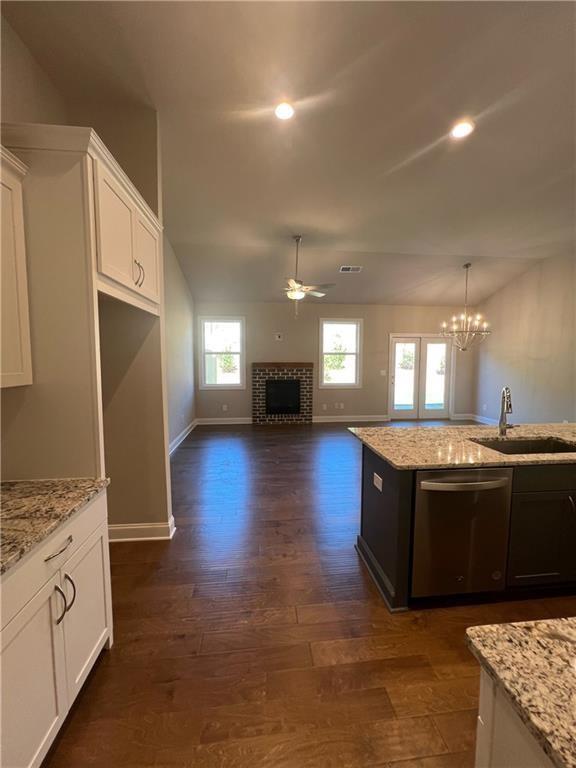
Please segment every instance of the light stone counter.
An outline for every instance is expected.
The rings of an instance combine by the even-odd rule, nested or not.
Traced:
[[[544,751],[558,768],[576,768],[576,618],[560,619],[473,627],[466,630],[470,648],[482,666],[497,684],[501,686],[521,719],[537,740]]]
[[[53,533],[57,528],[105,488],[110,481],[106,479],[92,479],[73,479],[29,480],[4,482],[0,484],[1,503],[0,512],[0,574],[3,574],[21,560],[23,556]]]
[[[574,464],[576,488],[576,453],[516,454],[504,454],[473,442],[474,438],[498,438],[498,428],[494,426],[480,426],[419,427],[410,428],[386,427],[348,428],[367,447],[397,469],[421,469],[532,465],[539,464]],[[576,424],[529,424],[516,426],[508,432],[506,439],[557,437],[576,445]]]

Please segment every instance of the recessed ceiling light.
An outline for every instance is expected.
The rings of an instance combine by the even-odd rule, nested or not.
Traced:
[[[275,115],[278,119],[283,120],[287,120],[293,117],[295,111],[292,105],[286,102],[281,102],[275,109]]]
[[[452,128],[450,132],[450,136],[454,139],[461,139],[466,137],[470,135],[475,129],[475,125],[473,121],[469,119],[464,119],[457,122]]]

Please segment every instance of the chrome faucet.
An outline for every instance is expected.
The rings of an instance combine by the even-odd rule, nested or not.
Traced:
[[[513,428],[514,425],[509,424],[508,425],[506,415],[512,413],[512,405],[511,392],[510,387],[506,386],[502,388],[501,397],[501,403],[499,423],[499,435],[505,438],[508,429]]]

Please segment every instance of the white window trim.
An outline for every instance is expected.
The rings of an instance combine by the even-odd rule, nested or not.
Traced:
[[[198,318],[199,324],[199,389],[206,390],[246,390],[246,348],[245,327],[246,325],[244,316],[232,316],[218,315],[216,316],[201,316]],[[205,381],[205,361],[204,332],[204,322],[239,322],[241,330],[240,359],[240,384],[207,384]]]
[[[362,363],[363,351],[363,318],[358,318],[341,317],[339,318],[320,318],[319,323],[319,380],[318,387],[321,389],[357,389],[362,388],[362,375],[363,367]],[[356,384],[324,383],[324,361],[323,338],[323,327],[324,323],[356,323],[357,350],[356,355]]]

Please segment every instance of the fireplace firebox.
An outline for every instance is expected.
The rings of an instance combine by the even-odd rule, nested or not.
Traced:
[[[267,379],[265,383],[266,395],[266,414],[300,414],[300,379]]]

